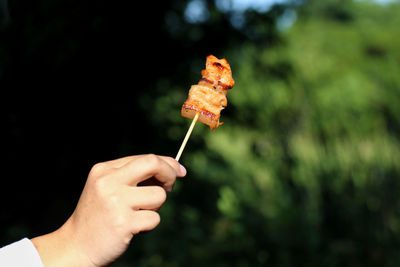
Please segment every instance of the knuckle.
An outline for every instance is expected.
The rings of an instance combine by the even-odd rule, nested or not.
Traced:
[[[93,183],[93,188],[94,192],[98,199],[102,201],[106,206],[111,208],[116,206],[121,202],[121,198],[118,193],[118,186],[111,182],[110,181],[107,177],[101,177],[96,179]]]
[[[96,164],[91,168],[90,173],[89,175],[91,176],[95,176],[95,177],[99,176],[105,172],[106,168],[106,164],[102,162]]]
[[[115,216],[115,218],[114,223],[117,228],[120,228],[126,225],[126,219],[124,215],[123,217],[121,213],[119,213],[119,214]]]
[[[161,187],[157,186],[155,187],[154,188],[154,193],[153,191],[154,199],[155,197],[157,203],[163,204],[166,200],[167,199],[167,195],[166,191]]]
[[[149,225],[151,225],[155,227],[156,226],[160,223],[161,219],[161,218],[158,212],[154,211],[150,211],[148,217],[148,221]]]
[[[134,235],[141,232],[145,231],[149,231],[152,230],[160,223],[161,219],[159,214],[155,211],[153,211],[147,210],[146,212],[141,214],[140,217],[140,219],[141,223],[134,226],[132,230],[132,232]]]
[[[127,226],[127,220],[125,216],[124,216],[120,213],[119,213],[115,215],[114,216],[112,223],[112,229],[113,229],[118,233],[124,233]]]
[[[149,165],[154,167],[159,165],[160,164],[160,160],[159,157],[154,154],[147,154],[145,157],[146,163],[149,164]]]
[[[108,186],[106,180],[104,178],[102,179],[99,178],[94,181],[94,188],[97,194],[101,194],[101,195],[106,193]]]

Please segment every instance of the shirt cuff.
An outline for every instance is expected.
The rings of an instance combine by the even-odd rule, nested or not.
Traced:
[[[24,239],[6,246],[0,249],[0,266],[9,267],[44,267],[44,266],[38,253],[32,242],[28,238],[24,238]]]

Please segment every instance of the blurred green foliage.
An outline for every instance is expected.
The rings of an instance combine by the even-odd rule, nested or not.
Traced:
[[[188,177],[178,181],[176,189],[161,212],[163,220],[160,228],[148,236],[139,238],[140,245],[133,244],[133,250],[143,247],[139,253],[132,252],[132,257],[141,255],[140,266],[398,266],[400,262],[398,251],[400,247],[400,92],[400,6],[396,4],[384,6],[362,1],[309,1],[303,5],[291,7],[298,15],[294,25],[278,33],[279,39],[273,44],[249,41],[215,56],[227,58],[232,67],[236,85],[228,94],[228,107],[221,114],[225,124],[213,132],[203,125],[197,125],[181,160],[189,170]],[[185,100],[190,83],[177,85],[166,79],[159,84],[152,121],[164,121],[165,142],[175,143],[177,149],[190,121],[179,117],[180,104]],[[203,62],[190,69],[195,74],[192,84],[196,84]],[[262,19],[257,25],[262,28]]]

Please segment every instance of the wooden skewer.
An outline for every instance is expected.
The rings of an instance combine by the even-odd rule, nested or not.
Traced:
[[[194,117],[190,126],[188,130],[181,146],[175,158],[178,162],[184,149],[194,127],[198,119],[199,115],[199,113],[196,113],[195,117]]]

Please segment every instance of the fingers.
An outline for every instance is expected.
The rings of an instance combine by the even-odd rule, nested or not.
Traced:
[[[137,155],[124,157],[112,160],[105,162],[102,163],[108,167],[106,168],[119,168],[123,166],[129,162],[143,156],[147,157],[150,156],[154,156],[156,155],[149,154],[145,155]],[[156,156],[158,157],[164,160],[174,168],[181,171],[178,173],[178,177],[182,177],[186,175],[186,169],[177,161],[174,158],[166,156]]]
[[[174,159],[170,157],[148,154],[146,155],[130,156],[96,164],[91,171],[91,181],[95,181],[99,185],[104,185],[100,188],[106,189],[119,195],[120,205],[125,206],[128,212],[127,214],[128,218],[132,219],[132,234],[151,230],[159,224],[160,220],[160,216],[156,211],[162,206],[166,199],[166,192],[171,191],[177,177],[182,177],[186,175],[186,169]]]
[[[154,229],[160,222],[160,216],[157,212],[148,210],[141,210],[135,212],[131,214],[131,221],[134,222],[132,225],[131,233],[134,235],[144,231],[149,231]]]
[[[144,210],[142,209],[151,210],[158,210],[162,205],[165,201],[167,197],[166,192],[164,189],[158,186],[154,186],[134,187],[125,186],[122,193],[124,199],[128,206],[135,210]]]
[[[185,176],[187,172],[184,166],[182,165],[177,161],[174,158],[165,156],[159,156],[164,160],[172,167],[176,170],[179,170],[177,174],[178,177],[183,177]]]
[[[128,162],[132,160],[141,156],[142,155],[134,155],[132,156],[128,156],[112,160],[105,162],[109,168],[119,168],[126,164]]]
[[[113,183],[117,183],[134,186],[151,185],[158,185],[162,187],[167,191],[171,191],[176,178],[177,177],[182,177],[186,175],[186,169],[173,158],[165,156],[159,156],[152,154],[148,154],[146,155],[130,156],[96,164],[91,171],[91,175],[95,179],[98,177],[108,177]]]
[[[135,186],[139,183],[153,177],[157,179],[161,183],[163,188],[170,192],[177,176],[183,177],[186,173],[185,169],[180,167],[181,165],[171,158],[158,156],[151,154],[148,155],[145,155],[128,159],[126,159],[126,163],[117,169],[113,175],[115,179],[117,179],[124,184]],[[121,160],[118,164],[122,163]]]

